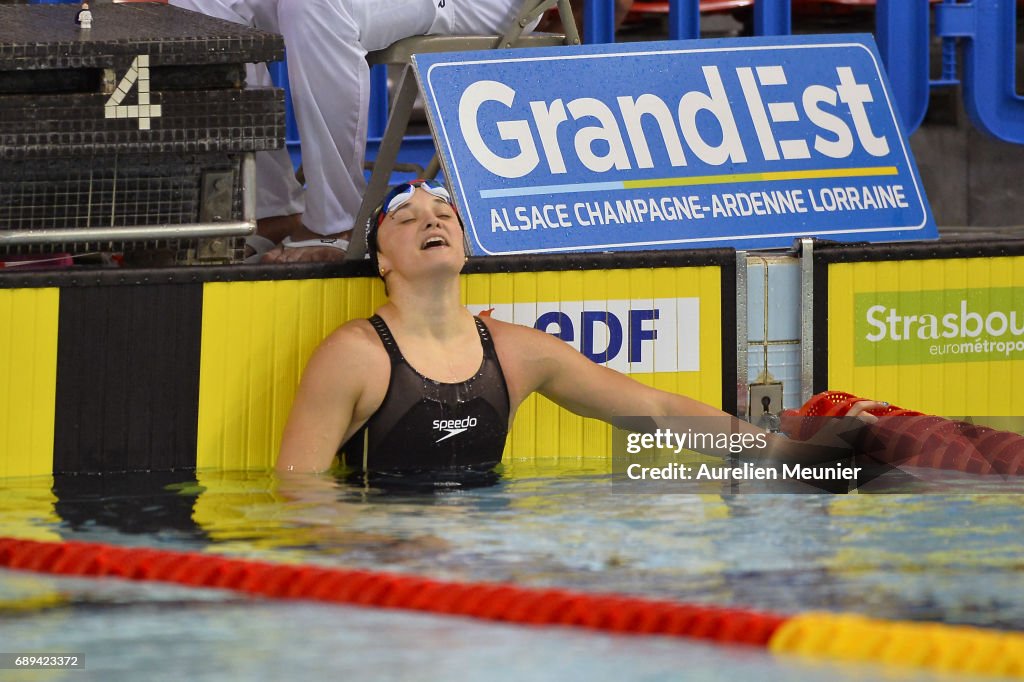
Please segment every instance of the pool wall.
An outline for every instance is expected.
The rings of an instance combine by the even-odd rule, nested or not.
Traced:
[[[363,263],[338,265],[246,266],[10,274],[0,275],[0,318],[10,321],[0,329],[0,373],[9,379],[0,395],[0,477],[74,473],[198,468],[263,469],[273,465],[283,428],[304,364],[318,343],[343,321],[368,315],[385,300],[382,285]],[[730,249],[694,251],[473,259],[463,280],[464,300],[473,312],[546,328],[600,361],[657,387],[691,395],[730,411],[736,411],[736,254]],[[589,458],[610,465],[610,426],[574,416],[544,399],[533,398],[521,407],[505,453],[505,459],[546,457],[571,465]]]
[[[803,241],[801,253],[746,254],[732,249],[473,258],[463,279],[463,298],[472,312],[538,327],[561,337],[594,359],[660,388],[687,394],[739,414],[747,414],[750,384],[778,382],[788,409],[824,390],[842,391],[941,416],[1011,417],[1024,415],[1024,241],[998,240],[865,245]],[[367,316],[385,300],[382,284],[363,263],[335,265],[250,266],[0,274],[0,372],[6,379],[0,391],[0,477],[90,472],[189,469],[264,469],[271,466],[303,366],[320,340],[348,319]],[[536,396],[521,406],[505,452],[506,465],[544,463],[543,470],[609,469],[611,432],[605,424],[579,418]]]

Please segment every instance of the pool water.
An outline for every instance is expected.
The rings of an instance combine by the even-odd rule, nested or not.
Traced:
[[[0,535],[46,540],[69,539],[202,552],[265,560],[385,570],[455,581],[488,581],[636,595],[789,614],[814,610],[863,613],[872,617],[952,623],[1024,631],[1024,594],[1019,587],[1024,554],[1022,497],[1009,494],[975,494],[962,473],[951,492],[909,495],[731,495],[633,494],[613,486],[610,476],[580,469],[553,478],[518,469],[489,486],[414,492],[361,487],[324,475],[282,481],[269,474],[187,473],[0,480]],[[87,667],[73,679],[280,679],[284,676],[418,680],[955,679],[908,669],[830,663],[676,639],[602,634],[563,628],[533,628],[407,612],[256,599],[230,592],[111,580],[72,579],[0,570],[0,639],[3,651],[74,651],[84,655]]]

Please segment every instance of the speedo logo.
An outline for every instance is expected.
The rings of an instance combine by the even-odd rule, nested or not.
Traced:
[[[477,425],[477,417],[466,417],[466,418],[454,420],[433,420],[433,429],[436,431],[444,431],[447,432],[434,442],[439,443],[462,433]]]

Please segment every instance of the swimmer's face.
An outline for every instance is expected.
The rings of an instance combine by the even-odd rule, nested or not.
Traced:
[[[462,229],[454,208],[444,197],[433,194],[422,187],[417,187],[408,200],[387,213],[381,221],[376,235],[378,264],[387,275],[394,271],[411,272],[440,265],[456,267],[455,272],[461,270],[465,257]]]

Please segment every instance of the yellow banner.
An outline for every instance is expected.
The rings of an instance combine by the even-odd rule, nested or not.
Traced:
[[[59,290],[55,288],[0,290],[0,346],[0,374],[3,378],[0,388],[0,478],[27,476],[51,475],[53,466],[54,420],[55,416]]]
[[[706,267],[479,274],[463,277],[463,299],[472,313],[539,327],[562,338],[586,354],[649,385],[720,405],[723,391],[721,271],[717,266]],[[385,300],[379,280],[366,278],[345,279],[208,283],[204,295],[197,468],[249,470],[273,467],[283,429],[303,367],[317,344],[340,324],[357,317],[367,317]],[[533,397],[519,408],[505,452],[506,463],[543,458],[578,470],[581,459],[610,465],[611,439],[608,425],[572,415],[543,398]]]
[[[1024,257],[995,257],[894,261],[832,264],[828,266],[828,388],[896,404],[907,409],[946,416],[1003,416],[1024,414]]]

